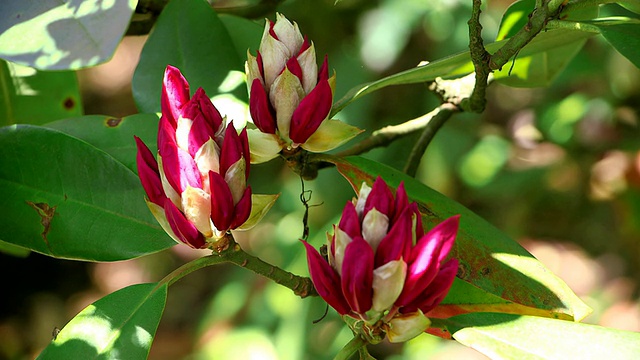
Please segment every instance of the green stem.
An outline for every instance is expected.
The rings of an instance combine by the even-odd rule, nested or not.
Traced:
[[[459,111],[458,107],[449,103],[444,103],[437,108],[438,112],[431,117],[429,122],[426,125],[420,137],[414,146],[410,154],[409,158],[403,172],[412,177],[415,177],[419,165],[425,151],[433,138],[442,125],[455,113]]]
[[[224,241],[228,241],[228,246],[211,255],[196,259],[180,267],[172,272],[160,281],[158,287],[166,284],[169,286],[185,276],[201,268],[213,265],[229,262],[248,269],[273,281],[292,290],[295,294],[303,298],[310,296],[318,296],[314,286],[310,278],[298,276],[266,262],[243,251],[240,247],[233,239],[232,235],[228,234]]]
[[[361,154],[377,147],[382,147],[387,145],[400,137],[408,135],[423,129],[431,123],[434,117],[436,117],[444,110],[443,107],[455,107],[451,104],[444,105],[443,104],[432,111],[419,117],[398,125],[387,126],[375,131],[367,138],[361,141],[350,148],[335,154],[336,157],[343,157]]]
[[[181,279],[183,277],[195,271],[208,266],[219,264],[225,262],[225,260],[217,255],[210,255],[208,256],[202,257],[189,262],[183,265],[166,276],[159,282],[158,286],[166,284],[169,286]]]
[[[354,338],[347,343],[334,358],[334,360],[347,360],[354,354],[359,351],[362,347],[366,347],[367,343],[361,336],[355,335]]]
[[[224,257],[227,261],[231,262],[239,266],[250,270],[292,290],[297,295],[303,298],[310,296],[318,296],[316,291],[310,278],[298,276],[266,262],[243,251],[238,244],[232,243],[229,249],[223,252],[220,256]]]

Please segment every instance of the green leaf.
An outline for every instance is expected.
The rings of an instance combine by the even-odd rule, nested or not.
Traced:
[[[75,72],[46,72],[0,60],[0,126],[4,126],[19,123],[41,124],[51,121],[74,116],[79,116],[83,113],[77,78]]]
[[[503,15],[496,40],[503,40],[511,37],[527,24],[529,17],[528,15],[532,12],[535,7],[535,0],[521,0],[515,2],[509,6]]]
[[[137,4],[137,0],[119,1],[84,0],[72,1],[46,0],[4,0],[0,25],[0,58],[39,69],[56,70],[76,69],[95,65],[110,59],[126,30],[131,17]]]
[[[202,87],[210,98],[222,92],[220,88],[228,77],[233,76],[233,71],[244,71],[244,66],[239,57],[233,41],[224,25],[208,4],[202,0],[173,0],[167,4],[157,21],[142,51],[139,63],[134,74],[132,86],[134,98],[140,112],[150,113],[159,112],[163,74],[167,65],[177,66],[189,82],[192,90]]]
[[[640,14],[640,0],[620,0],[616,2],[628,10],[638,14]]]
[[[42,360],[53,359],[147,359],[148,354],[166,303],[167,291],[167,285],[151,283],[132,285],[110,294],[88,306],[74,317],[57,335],[37,358]]]
[[[339,172],[349,180],[354,189],[358,189],[363,181],[370,183],[379,175],[391,186],[397,187],[402,180],[410,198],[418,203],[427,229],[454,215],[461,214],[460,227],[452,256],[460,260],[459,278],[465,281],[456,281],[449,295],[441,305],[428,314],[431,317],[446,317],[470,311],[494,311],[562,318],[580,320],[591,311],[568,287],[565,283],[554,275],[516,242],[465,207],[410,177],[405,174],[379,163],[359,157],[349,157],[343,160],[334,160]]]
[[[136,114],[122,118],[117,118],[101,115],[93,115],[67,119],[45,124],[45,127],[57,130],[82,140],[107,153],[133,171],[137,173],[136,160],[137,150],[133,135],[140,137],[155,155],[157,144],[158,115],[152,114]]]
[[[220,14],[219,18],[227,29],[238,55],[238,58],[243,60],[246,59],[248,50],[255,54],[260,44],[264,28],[264,24],[261,25],[253,21],[241,17],[225,14]]]
[[[0,129],[0,208],[7,210],[0,219],[0,239],[7,242],[50,256],[93,261],[111,261],[129,259],[165,249],[175,244],[162,230],[150,213],[144,201],[144,192],[136,175],[124,166],[103,152],[80,140],[54,130],[26,125],[16,125]]]
[[[551,44],[542,51],[528,55],[518,54],[515,60],[499,71],[494,72],[494,79],[505,85],[515,87],[542,87],[550,85],[582,48],[586,42],[586,37],[566,44]],[[507,10],[503,16],[497,39],[500,40],[510,38],[527,25],[530,15],[535,7],[535,0],[522,0],[512,4]],[[564,15],[563,18],[573,20],[593,19],[598,13],[598,4],[594,4],[594,6],[580,9]]]
[[[493,359],[614,359],[618,360],[629,359],[637,359],[640,352],[640,334],[636,332],[625,331],[606,328],[600,326],[583,324],[537,317],[495,313],[475,313],[456,316],[442,321],[446,327],[457,341],[476,350]]]
[[[0,252],[9,255],[16,257],[24,258],[26,257],[31,253],[30,250],[15,245],[10,243],[5,242],[0,240]]]
[[[418,67],[400,72],[372,82],[356,86],[350,90],[338,101],[334,104],[331,114],[333,116],[353,101],[365,95],[388,86],[418,83],[432,81],[439,77],[457,77],[474,72],[468,50],[461,53],[440,59]],[[540,33],[526,46],[520,52],[515,66],[528,66],[531,62],[526,63],[519,60],[534,54],[546,52],[551,49],[582,41],[595,34],[582,31],[559,29]],[[490,53],[494,53],[504,45],[507,39],[484,46]],[[505,76],[502,74],[495,77]]]
[[[585,22],[595,26],[599,29],[604,38],[622,55],[631,61],[636,67],[640,68],[640,20],[620,17],[614,18],[606,18]]]

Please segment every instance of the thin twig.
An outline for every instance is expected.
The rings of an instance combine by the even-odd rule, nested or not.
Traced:
[[[435,116],[431,117],[430,121],[426,124],[420,137],[414,146],[410,154],[404,169],[404,172],[411,177],[415,177],[419,165],[425,151],[433,138],[442,125],[455,113],[459,111],[458,107],[450,103],[444,103],[438,107],[439,111]]]
[[[454,106],[450,104],[446,105],[443,104],[439,106],[432,111],[419,117],[398,125],[387,126],[375,131],[367,138],[350,148],[335,154],[335,156],[340,157],[362,154],[374,148],[386,146],[398,138],[404,136],[414,133],[422,129],[430,123],[432,119],[445,109]]]
[[[158,287],[165,284],[171,285],[183,277],[199,269],[205,267],[229,262],[250,270],[292,290],[297,295],[303,298],[310,296],[318,296],[313,284],[310,278],[298,276],[266,262],[243,251],[233,238],[232,234],[227,234],[224,240],[228,242],[228,246],[224,249],[211,255],[194,260],[186,264],[175,270],[159,282]]]

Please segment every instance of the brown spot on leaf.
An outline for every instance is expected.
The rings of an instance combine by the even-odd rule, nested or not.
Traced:
[[[106,126],[109,127],[115,127],[119,126],[122,121],[122,118],[107,118],[105,122]]]
[[[480,272],[482,276],[486,276],[490,274],[491,272],[491,268],[489,267],[483,267]]]
[[[470,271],[469,270],[469,266],[466,262],[460,261],[459,264],[458,270],[456,276],[457,277],[463,280],[466,280],[469,275]]]
[[[30,201],[26,201],[27,204],[38,212],[38,214],[41,218],[41,222],[43,229],[41,235],[48,248],[51,253],[53,253],[47,238],[47,235],[50,230],[51,221],[55,213],[57,206],[50,207],[47,203],[35,203]]]
[[[75,102],[73,98],[72,97],[68,97],[63,101],[63,105],[65,109],[70,110],[74,108],[75,104]]]

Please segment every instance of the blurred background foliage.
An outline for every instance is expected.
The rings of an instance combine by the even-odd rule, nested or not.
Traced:
[[[488,91],[488,109],[482,114],[457,114],[447,122],[429,147],[418,170],[418,179],[470,208],[521,243],[559,276],[595,310],[585,322],[640,332],[638,289],[640,282],[640,134],[638,130],[640,107],[640,71],[599,37],[593,37],[549,88],[522,89],[493,84]],[[325,306],[320,298],[299,300],[288,290],[230,264],[199,270],[172,286],[149,359],[330,359],[352,336],[332,309],[324,319]],[[343,0],[334,5],[334,0],[287,0],[275,8],[297,23],[314,42],[319,56],[327,52],[330,66],[337,71],[337,99],[355,85],[385,76],[467,49],[471,0]],[[1,254],[0,265],[11,292],[2,296],[0,311],[0,359],[32,359],[51,339],[54,328],[60,328],[86,305],[113,291],[133,283],[156,281],[186,261],[205,254],[179,245],[171,250],[131,261],[112,263],[82,263],[49,258],[33,253],[23,257]],[[260,226],[235,236],[247,251],[295,273],[307,276],[306,261],[299,241],[305,209],[300,200],[301,181],[278,159],[252,168],[251,181],[255,193],[283,193]],[[84,113],[124,116],[136,113],[131,91],[131,78],[147,36],[126,36],[110,63],[78,71]],[[357,100],[336,117],[368,131],[356,141],[377,128],[406,121],[432,110],[440,101],[423,84],[389,87]],[[354,195],[351,188],[334,169],[325,169],[315,181],[305,183],[309,205],[310,242],[316,246],[323,244],[344,203]],[[423,335],[403,345],[384,343],[370,348],[371,354],[380,359],[484,358],[457,343]],[[365,156],[401,170],[417,135],[404,137],[389,146],[368,152]],[[481,17],[486,42],[495,40],[501,16],[512,0],[488,0]],[[638,17],[616,5],[605,5],[600,14]],[[213,0],[214,7],[255,4],[257,0]]]

